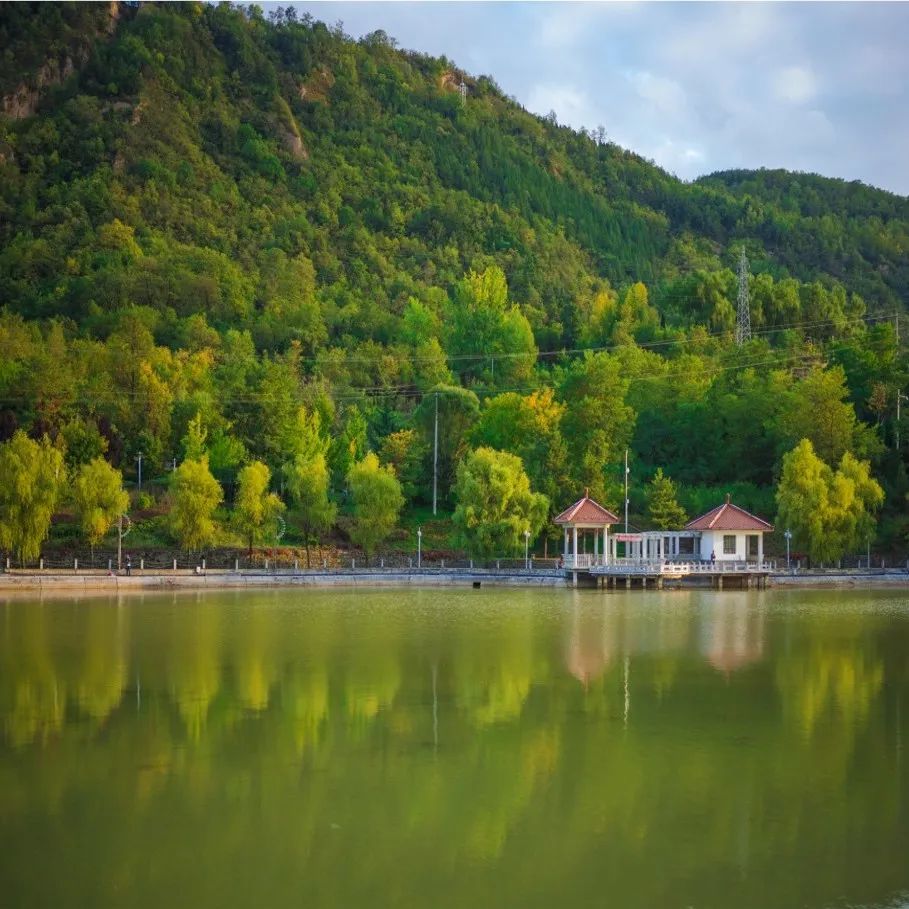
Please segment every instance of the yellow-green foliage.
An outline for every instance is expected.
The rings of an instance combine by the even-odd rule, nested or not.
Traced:
[[[400,484],[391,466],[381,465],[377,456],[369,451],[363,460],[352,466],[347,477],[352,498],[355,522],[350,537],[363,548],[369,557],[378,545],[385,538],[395,525],[404,502]]]
[[[170,514],[170,527],[176,539],[185,550],[195,551],[212,542],[217,529],[212,515],[224,496],[221,487],[209,470],[207,457],[197,460],[185,460],[174,473],[171,480],[172,506]]]
[[[873,514],[884,502],[883,488],[870,476],[870,464],[866,461],[859,461],[848,452],[843,455],[838,469],[834,471],[817,456],[810,440],[804,438],[793,450],[784,456],[782,473],[777,493],[779,525],[792,531],[796,546],[805,546],[813,560],[832,561],[851,551],[862,548],[873,533],[875,525]]]
[[[459,466],[455,491],[457,506],[453,520],[469,550],[483,556],[515,554],[524,542],[525,531],[529,531],[532,540],[539,533],[547,514],[549,503],[544,495],[532,492],[520,458],[509,453],[483,447],[471,453]]]
[[[284,512],[285,505],[276,494],[269,492],[270,471],[266,465],[259,461],[255,461],[240,470],[238,477],[238,489],[234,505],[233,521],[234,525],[248,543],[249,549],[255,544],[275,537],[278,516]]]
[[[82,532],[92,548],[105,537],[113,523],[127,510],[129,498],[122,485],[122,474],[99,456],[81,467],[76,475],[73,487],[73,497]]]
[[[39,443],[32,440],[22,431],[18,431],[10,440],[0,445],[0,539],[0,547],[14,552],[20,563],[38,558],[42,542],[46,538],[64,475],[62,453],[51,445],[46,437]]]

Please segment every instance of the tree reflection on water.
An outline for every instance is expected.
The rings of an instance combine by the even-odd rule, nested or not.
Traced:
[[[15,905],[161,905],[179,885],[180,904],[235,905],[261,902],[315,905],[584,905],[608,892],[620,906],[700,905],[775,906],[887,901],[908,884],[909,813],[904,755],[909,612],[885,597],[853,594],[750,594],[687,591],[655,595],[549,591],[405,592],[219,594],[85,602],[10,602],[0,607],[0,874]],[[40,872],[37,855],[56,872]]]

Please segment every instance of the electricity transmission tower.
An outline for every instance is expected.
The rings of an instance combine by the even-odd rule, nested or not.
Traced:
[[[736,344],[740,346],[751,339],[751,331],[748,284],[748,262],[743,245],[738,267],[738,282],[737,317],[735,335]]]
[[[462,80],[459,85],[459,91],[460,99],[462,106],[466,105],[467,95],[467,87],[466,83]]]

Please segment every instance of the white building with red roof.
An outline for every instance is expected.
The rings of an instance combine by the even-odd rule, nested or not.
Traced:
[[[773,531],[772,524],[731,503],[729,494],[724,503],[689,522],[685,530],[700,532],[699,549],[701,559],[720,562],[724,561],[755,562],[763,565],[763,534]]]
[[[708,571],[713,563],[719,571],[733,569],[765,569],[763,535],[774,530],[768,522],[731,503],[728,494],[724,503],[691,521],[680,531],[642,531],[630,533],[612,533],[609,529],[620,522],[618,516],[589,497],[587,490],[585,495],[555,518],[554,523],[563,527],[564,533],[563,565],[569,570],[618,569],[635,565],[668,566],[696,563]]]

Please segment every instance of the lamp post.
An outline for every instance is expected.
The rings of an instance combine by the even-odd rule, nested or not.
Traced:
[[[524,533],[525,543],[525,572],[529,567],[529,543],[530,533],[529,529],[525,529]]]
[[[419,569],[421,566],[421,551],[422,529],[418,526],[417,533],[418,544],[417,553],[417,568]]]
[[[784,536],[786,540],[786,550],[787,568],[787,572],[790,568],[790,542],[792,535],[791,531],[789,529],[785,529]]]

